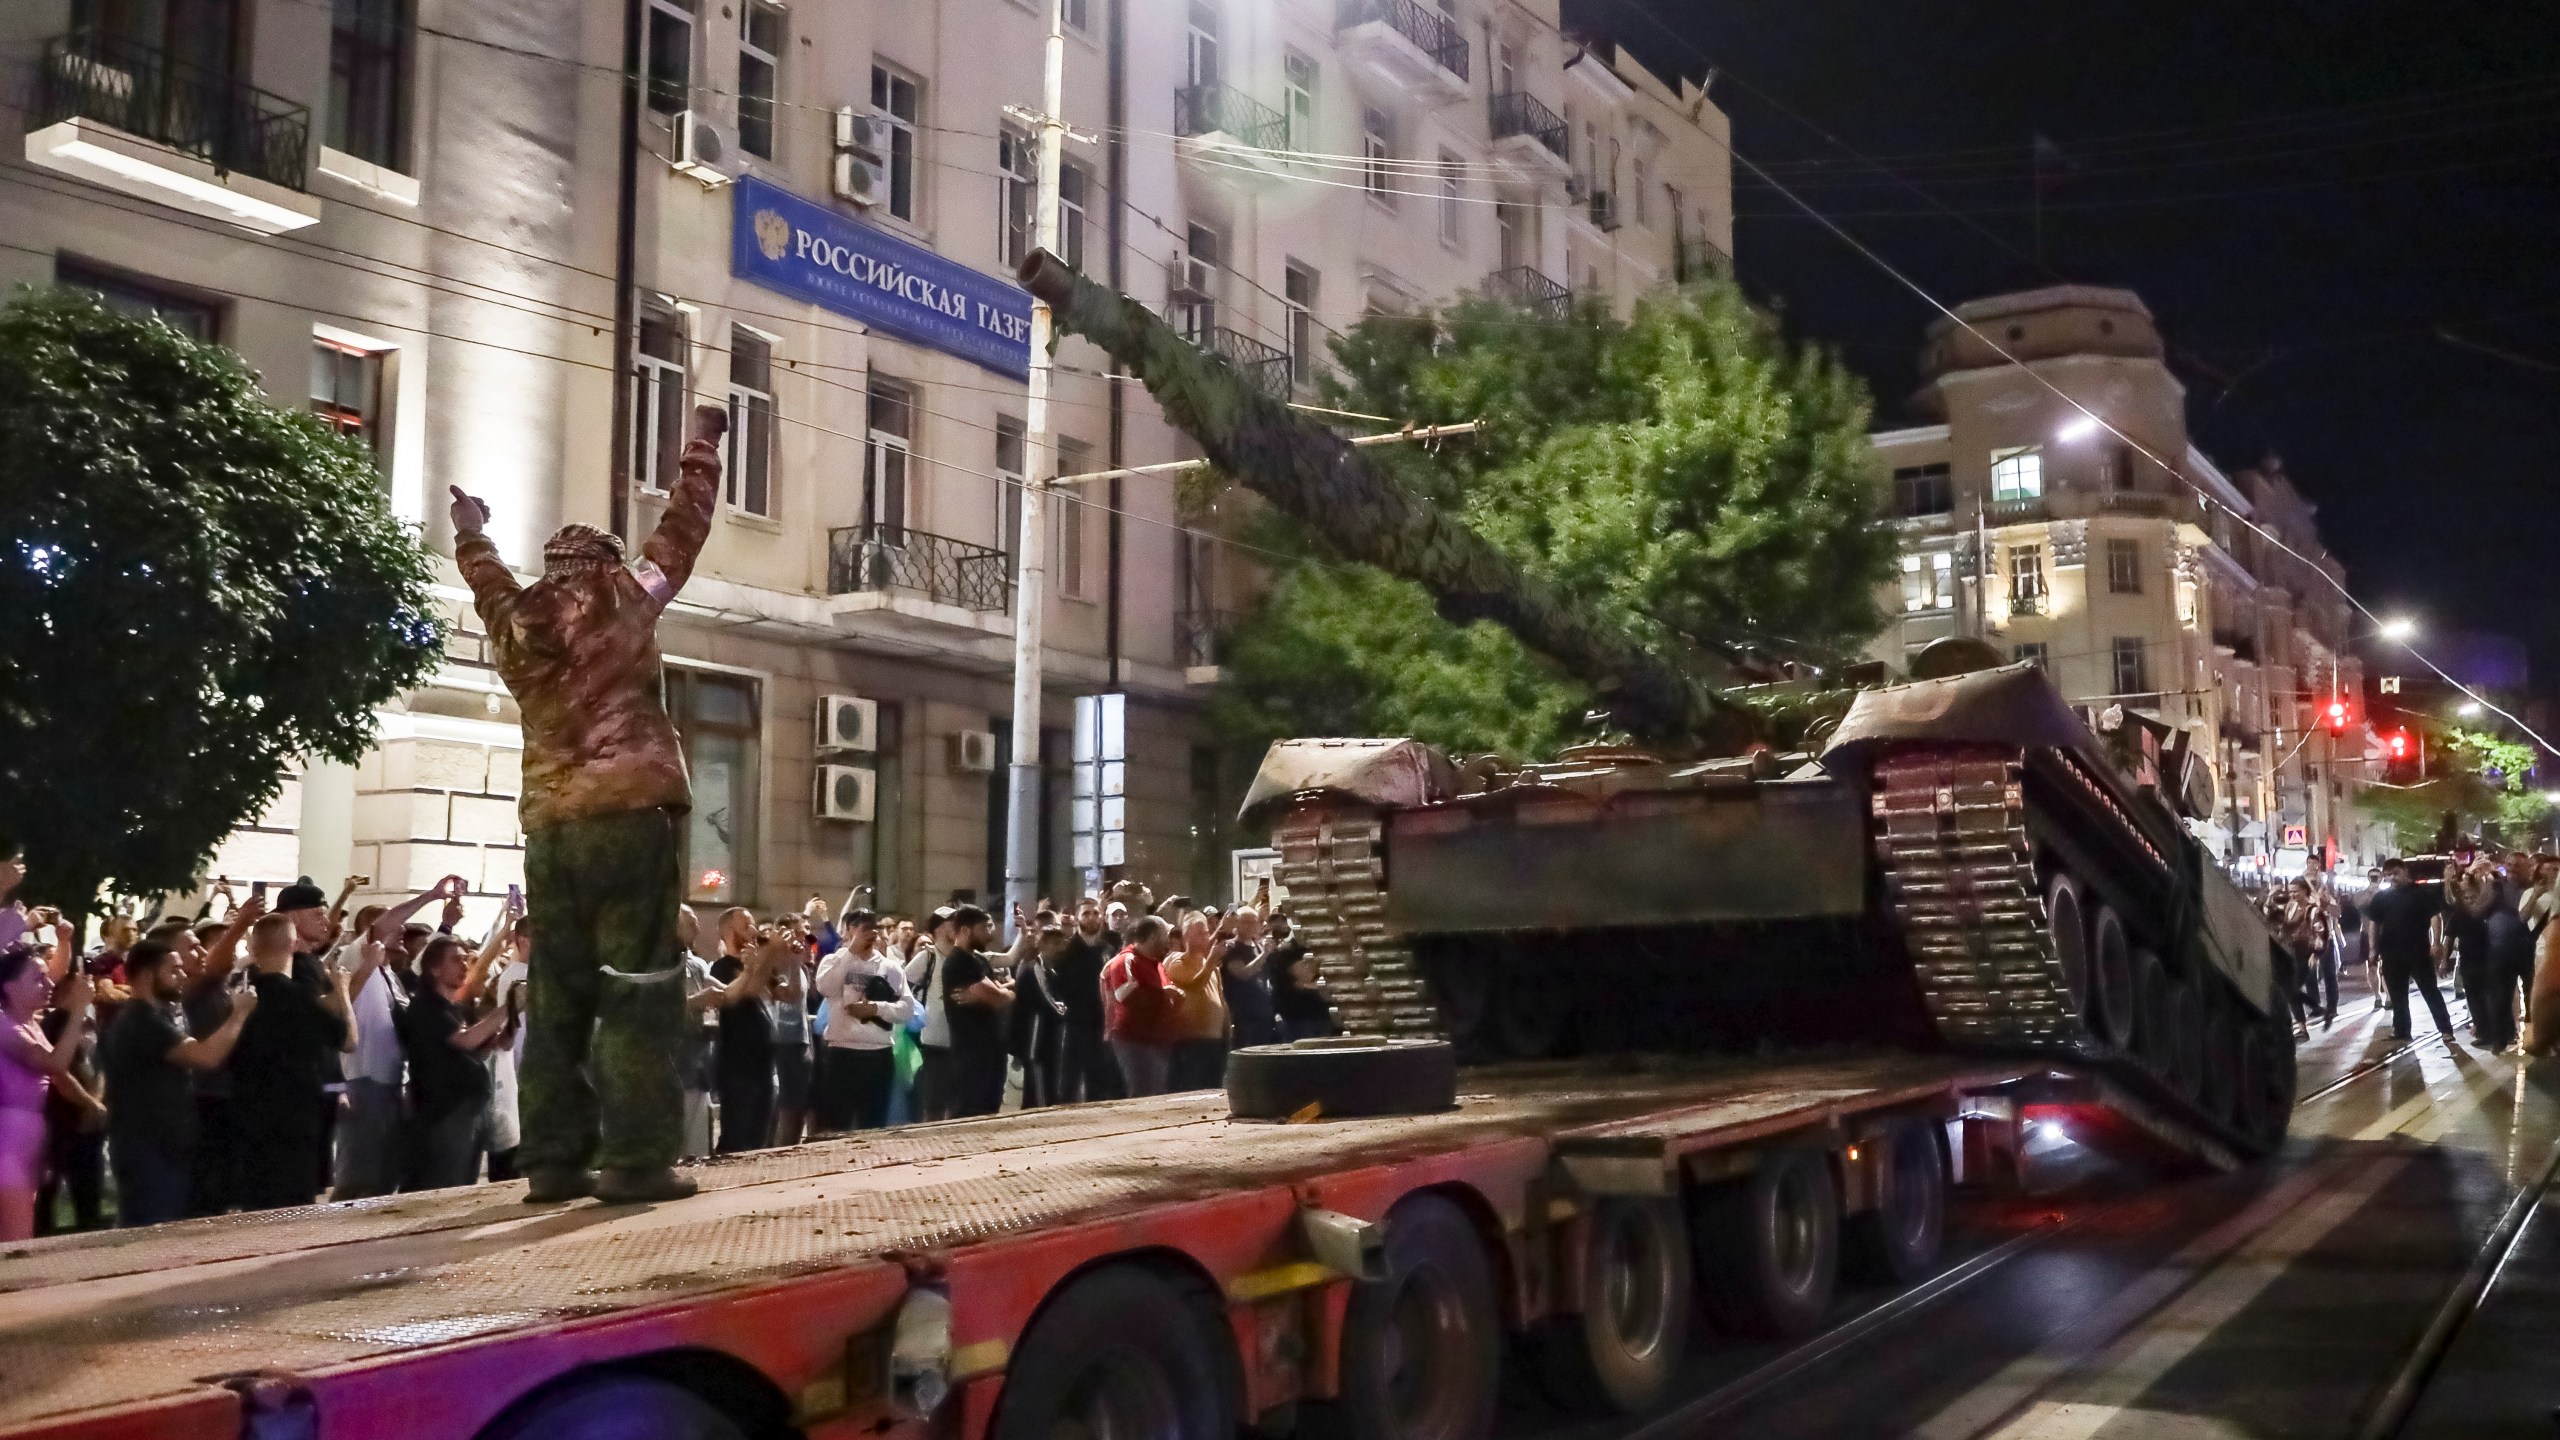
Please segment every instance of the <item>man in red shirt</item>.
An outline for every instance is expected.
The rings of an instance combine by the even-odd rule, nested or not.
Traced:
[[[1101,978],[1105,1038],[1118,1062],[1130,1097],[1164,1094],[1168,1088],[1173,1047],[1178,1038],[1178,992],[1165,981],[1161,964],[1173,945],[1171,926],[1160,917],[1145,915],[1129,926],[1126,947],[1104,967]]]

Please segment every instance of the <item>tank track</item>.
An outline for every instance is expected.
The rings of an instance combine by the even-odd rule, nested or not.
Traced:
[[[2096,1069],[2145,1130],[2225,1166],[2268,1143],[2209,1111],[2153,1061],[2111,1045],[2090,1028],[2054,941],[2028,829],[2023,756],[2014,751],[1967,747],[1889,752],[1878,757],[1872,773],[1872,805],[1887,911],[1904,939],[1925,1004],[1942,1037],[1955,1046],[2049,1056]],[[2140,836],[2110,799],[2104,808]]]
[[[1338,1026],[1345,1032],[1444,1039],[1444,1021],[1408,945],[1388,932],[1384,920],[1383,818],[1374,812],[1351,807],[1303,806],[1286,816],[1275,831],[1274,844],[1279,853],[1273,878],[1287,893],[1287,909],[1299,935],[1317,960],[1322,986]]]

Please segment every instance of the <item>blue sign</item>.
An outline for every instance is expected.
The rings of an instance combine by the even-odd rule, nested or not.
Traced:
[[[732,273],[767,288],[852,318],[883,333],[941,350],[1020,381],[1028,375],[1031,299],[1024,290],[752,177],[741,177],[734,188]]]

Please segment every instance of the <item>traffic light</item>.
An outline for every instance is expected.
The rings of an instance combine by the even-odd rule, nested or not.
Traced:
[[[2334,736],[2343,735],[2348,728],[2349,718],[2349,707],[2343,699],[2334,699],[2327,704],[2323,713],[2323,720],[2330,733]]]
[[[2411,742],[2407,731],[2395,731],[2384,737],[2389,759],[2395,763],[2407,760],[2411,753]]]

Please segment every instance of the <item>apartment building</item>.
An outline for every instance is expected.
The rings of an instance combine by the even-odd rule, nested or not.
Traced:
[[[1009,278],[1033,227],[1028,113],[1038,103],[1044,12],[1011,0],[919,7],[636,0],[626,7],[482,0],[36,0],[0,19],[25,146],[0,162],[0,281],[79,283],[239,348],[279,400],[310,406],[374,443],[394,508],[447,551],[446,484],[488,497],[502,554],[529,572],[550,528],[577,519],[639,538],[659,515],[688,407],[725,402],[733,418],[723,501],[700,567],[662,629],[670,699],[695,775],[686,882],[696,902],[780,905],[862,884],[895,909],[996,891],[1001,864],[1018,496],[1024,480],[1181,460],[1188,443],[1089,346],[1061,346],[1050,450],[1023,430],[1028,300]],[[1591,292],[1615,306],[1730,256],[1727,123],[1695,82],[1656,78],[1607,44],[1562,34],[1553,6],[1400,0],[1066,0],[1068,153],[1059,223],[1068,260],[1153,305],[1255,382],[1288,394],[1314,381],[1329,337],[1361,316],[1487,290],[1542,308]],[[1049,508],[1042,886],[1063,894],[1076,880],[1067,766],[1076,696],[1126,696],[1126,778],[1114,797],[1128,872],[1206,894],[1225,887],[1223,770],[1201,721],[1226,618],[1250,598],[1250,570],[1158,473],[1091,482]],[[515,715],[449,569],[450,663],[383,717],[383,745],[357,767],[314,765],[214,863],[233,877],[366,874],[383,894],[459,871],[487,898],[521,876]]]
[[[2149,309],[2129,290],[2062,286],[1972,301],[1930,330],[1913,410],[1933,423],[1878,432],[1871,438],[1892,489],[1888,507],[1902,538],[1897,574],[1883,598],[1890,622],[1870,653],[1896,666],[1939,637],[1972,636],[2046,668],[2068,700],[2097,710],[2116,705],[2197,736],[2215,774],[2218,813],[2198,834],[2221,857],[2241,868],[2295,874],[2330,845],[2359,865],[2378,846],[2351,812],[2368,745],[2359,706],[2347,736],[2310,738],[2331,694],[2359,694],[2361,666],[2346,649],[2346,604],[2329,582],[2344,573],[2318,540],[2314,511],[2273,462],[2229,475],[2188,438],[2184,387],[2165,365],[2163,344]]]

